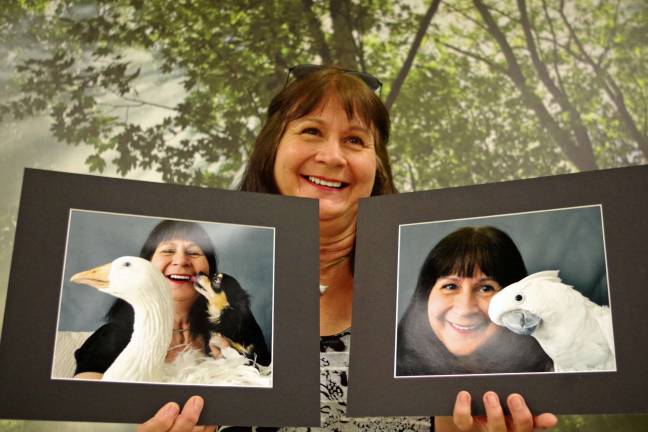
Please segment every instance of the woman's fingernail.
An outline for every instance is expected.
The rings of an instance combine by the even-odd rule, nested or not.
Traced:
[[[176,417],[179,412],[179,407],[176,403],[172,402],[168,402],[170,403],[167,403],[165,407],[164,406],[163,415],[166,417]]]
[[[193,396],[191,399],[191,404],[194,409],[198,411],[202,410],[204,404],[204,400],[199,396]]]
[[[499,399],[496,393],[492,392],[488,392],[487,394],[486,392],[485,398],[486,402],[490,407],[495,408],[500,405],[499,404]]]
[[[469,404],[470,402],[470,394],[466,391],[460,391],[459,394],[459,401],[464,404]]]
[[[511,408],[517,411],[524,409],[524,402],[521,396],[519,395],[512,395],[510,398]]]

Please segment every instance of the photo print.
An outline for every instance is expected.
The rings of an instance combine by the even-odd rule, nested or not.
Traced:
[[[98,371],[105,380],[135,382],[272,387],[271,365],[274,257],[274,228],[170,219],[72,209],[70,213],[59,319],[52,378],[93,377]],[[99,276],[98,265],[107,263],[103,276]]]
[[[181,405],[194,394],[207,400],[200,417],[203,424],[314,426],[320,424],[318,310],[319,302],[318,205],[312,200],[272,195],[25,169],[0,346],[0,414],[1,418],[126,423],[142,423],[169,400]]]
[[[616,371],[616,366],[607,277],[601,206],[591,206],[466,219],[401,225],[399,229],[398,300],[395,377],[462,374]]]
[[[648,186],[648,166],[641,166],[375,197],[360,202],[355,260],[353,343],[350,357],[349,416],[391,415],[396,416],[452,415],[456,394],[464,389],[472,395],[473,410],[478,416],[486,413],[480,396],[494,390],[502,401],[512,393],[522,394],[533,412],[574,413],[639,413],[648,410],[643,384],[648,378],[648,350],[636,341],[648,338],[648,298],[644,295],[648,280],[644,258],[648,255],[648,204],[644,196]]]

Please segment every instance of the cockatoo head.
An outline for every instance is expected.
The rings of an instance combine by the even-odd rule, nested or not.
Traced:
[[[167,281],[160,271],[149,261],[140,257],[123,256],[110,263],[73,275],[71,281],[77,283],[90,285],[101,291],[122,299],[132,304],[139,302],[152,300],[151,296],[170,296],[170,291]]]
[[[515,333],[523,335],[532,335],[547,319],[551,319],[554,314],[562,308],[570,306],[564,303],[565,298],[559,294],[563,291],[573,291],[572,288],[562,283],[557,270],[551,270],[532,274],[523,279],[504,288],[493,297],[489,305],[489,317],[494,323],[507,328]],[[562,298],[562,302],[558,301]]]

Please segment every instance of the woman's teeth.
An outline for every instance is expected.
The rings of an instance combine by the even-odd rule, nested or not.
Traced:
[[[341,188],[342,186],[342,182],[331,181],[327,181],[322,179],[311,176],[308,176],[307,179],[311,182],[315,184],[332,188]]]
[[[180,281],[194,281],[195,278],[192,276],[186,275],[182,275],[173,274],[166,276],[170,279]]]
[[[460,331],[473,331],[479,328],[480,326],[479,324],[467,325],[462,325],[450,322],[448,323],[454,328]]]

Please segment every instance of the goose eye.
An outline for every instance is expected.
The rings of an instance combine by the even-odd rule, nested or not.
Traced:
[[[522,294],[518,294],[513,298],[518,302],[522,302],[524,300],[524,296]]]

